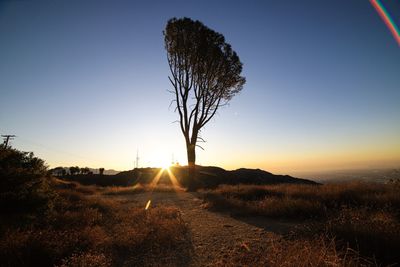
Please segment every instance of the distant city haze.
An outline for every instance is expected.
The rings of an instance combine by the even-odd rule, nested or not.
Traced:
[[[120,170],[132,169],[138,152],[140,167],[161,166],[176,161],[183,165],[187,164],[185,145],[171,101],[173,97],[168,79],[169,72],[162,33],[168,20],[173,17],[190,17],[223,34],[243,63],[243,73],[247,81],[243,90],[206,125],[201,135],[207,142],[202,145],[205,150],[197,149],[197,163],[232,169],[243,167],[264,169],[271,172],[292,174],[339,169],[400,168],[400,49],[393,37],[369,1],[294,1],[60,1],[6,1],[0,3],[0,134],[13,134],[17,136],[10,145],[24,151],[32,151],[52,166],[86,166]],[[400,26],[400,3],[382,1]]]

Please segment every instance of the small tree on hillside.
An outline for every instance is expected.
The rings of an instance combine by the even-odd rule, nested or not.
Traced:
[[[242,64],[236,53],[225,40],[223,35],[210,29],[200,22],[185,18],[179,19],[173,18],[168,21],[164,34],[165,45],[171,76],[168,77],[173,87],[174,99],[179,116],[180,127],[185,139],[186,145],[189,169],[189,175],[193,183],[189,185],[189,189],[194,189],[195,167],[196,156],[195,149],[199,141],[204,141],[199,135],[201,130],[211,119],[216,113],[219,107],[228,103],[234,95],[241,91],[246,79],[240,75],[242,71]]]
[[[58,176],[62,176],[66,174],[66,172],[64,168],[60,166],[61,167],[57,167],[51,170],[50,169],[50,174],[53,175]]]
[[[79,174],[80,168],[77,166],[74,167],[74,166],[70,167],[69,168],[70,174],[72,175]]]
[[[80,173],[83,175],[89,174],[90,170],[88,167],[83,167],[85,168],[80,168]]]
[[[99,174],[102,175],[104,174],[104,168],[99,168]]]

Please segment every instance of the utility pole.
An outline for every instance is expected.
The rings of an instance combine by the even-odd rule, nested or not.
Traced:
[[[139,158],[138,149],[137,152],[135,163],[135,168],[139,168]]]
[[[2,138],[3,136],[4,141],[4,145],[6,149],[8,146],[9,141],[14,139],[16,136],[14,135],[1,135]]]

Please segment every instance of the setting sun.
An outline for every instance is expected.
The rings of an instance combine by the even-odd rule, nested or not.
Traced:
[[[168,170],[170,168],[171,164],[169,163],[163,163],[161,166],[162,169],[164,170]]]

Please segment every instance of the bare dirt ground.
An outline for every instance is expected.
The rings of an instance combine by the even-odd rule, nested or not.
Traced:
[[[255,246],[272,235],[281,235],[287,233],[296,226],[296,223],[279,221],[258,217],[234,218],[228,214],[212,212],[204,208],[204,204],[199,193],[191,193],[180,191],[176,192],[150,192],[128,195],[108,196],[122,201],[127,205],[137,205],[145,208],[147,201],[151,200],[150,208],[161,205],[166,206],[172,206],[179,209],[183,219],[189,226],[191,233],[192,245],[190,254],[191,258],[184,262],[186,266],[208,266],[213,265],[222,259],[232,256],[232,252],[241,249],[250,251],[254,245]],[[183,254],[188,255],[188,252]]]

